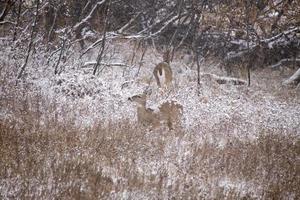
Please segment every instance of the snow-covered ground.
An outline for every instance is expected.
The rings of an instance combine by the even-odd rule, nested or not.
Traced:
[[[73,52],[68,62],[62,65],[63,71],[58,75],[54,75],[52,65],[46,63],[45,54],[35,55],[35,59],[30,61],[26,70],[26,83],[30,83],[30,89],[26,95],[34,95],[35,92],[40,93],[49,105],[55,102],[58,106],[58,110],[63,108],[75,112],[76,123],[80,126],[89,126],[94,122],[100,120],[107,121],[116,121],[128,118],[134,121],[135,117],[135,107],[126,99],[136,94],[140,94],[147,89],[152,91],[148,101],[148,106],[155,109],[163,102],[169,100],[175,100],[182,104],[184,109],[183,127],[187,130],[196,126],[215,129],[219,128],[225,130],[224,134],[232,134],[242,137],[254,137],[263,129],[280,129],[286,132],[300,134],[300,100],[297,91],[293,98],[289,97],[277,97],[270,91],[260,89],[279,80],[270,74],[270,78],[265,80],[264,86],[260,86],[256,80],[260,81],[261,77],[258,73],[253,76],[252,87],[228,85],[219,85],[211,80],[205,79],[201,81],[201,88],[197,88],[196,79],[197,73],[195,69],[190,69],[181,59],[176,59],[172,64],[175,79],[173,90],[162,94],[156,86],[152,73],[154,66],[162,60],[161,55],[148,51],[145,57],[143,65],[138,74],[138,61],[131,65],[127,63],[131,56],[129,44],[114,45],[114,49],[109,51],[114,53],[107,62],[128,64],[128,66],[104,66],[102,71],[96,76],[92,75],[92,66],[83,67],[84,63],[95,60],[97,55],[92,52],[80,59],[78,53]],[[6,73],[13,74],[13,69],[24,60],[19,59],[15,60],[10,58],[16,56],[8,49],[2,49],[2,76],[6,76]],[[206,66],[204,62],[202,66],[203,73],[223,73],[214,65]],[[16,118],[10,110],[3,106],[1,110],[1,118],[9,117]],[[9,95],[10,90],[3,84],[0,91],[2,97]],[[267,83],[272,78],[277,79]],[[15,81],[15,77],[9,80]],[[137,54],[136,59],[140,59]]]
[[[131,63],[133,46],[129,43],[118,43],[111,46],[103,61],[107,63],[121,63],[125,65],[109,66],[100,66],[101,71],[96,75],[92,75],[93,68],[90,64],[96,60],[97,49],[81,57],[78,51],[73,50],[68,52],[69,59],[64,63],[59,64],[62,70],[59,75],[54,75],[54,64],[57,58],[55,54],[48,64],[49,54],[42,52],[34,54],[29,61],[24,78],[16,83],[16,74],[23,61],[20,51],[6,45],[1,46],[0,63],[1,67],[0,74],[1,83],[0,92],[0,121],[17,122],[21,128],[26,122],[22,116],[22,102],[27,101],[28,106],[34,109],[38,106],[39,127],[46,126],[47,120],[54,118],[60,122],[72,122],[76,128],[85,130],[97,123],[108,124],[121,122],[127,120],[134,125],[136,121],[136,106],[128,101],[128,97],[141,93],[145,90],[152,90],[147,103],[148,107],[155,109],[163,102],[169,100],[175,100],[183,106],[182,128],[185,134],[183,138],[167,136],[161,137],[169,140],[164,149],[164,154],[161,158],[140,157],[136,160],[137,172],[148,178],[161,173],[162,167],[167,171],[168,178],[164,188],[171,188],[178,183],[177,177],[180,173],[177,164],[183,170],[190,165],[190,157],[194,155],[195,146],[208,142],[221,149],[226,147],[233,138],[238,138],[243,141],[255,141],[263,132],[273,132],[285,135],[292,135],[299,139],[300,133],[300,96],[299,91],[280,87],[281,78],[276,71],[260,70],[253,72],[251,87],[226,84],[220,85],[212,80],[202,78],[200,87],[196,86],[197,72],[195,68],[191,69],[186,61],[177,54],[171,65],[174,75],[173,87],[170,91],[163,93],[156,86],[152,73],[154,66],[162,60],[162,56],[150,48],[147,53],[139,70],[139,60],[142,52],[137,53],[132,65]],[[254,198],[260,195],[261,186],[249,181],[223,177],[213,181],[225,190],[234,190],[241,192],[241,196],[250,195]],[[111,199],[146,199],[154,195],[150,189],[146,193],[133,190],[129,191],[123,190],[112,194]],[[102,172],[116,183],[123,175],[117,169],[102,163]],[[222,75],[222,71],[218,68],[216,63],[208,61],[201,64],[201,74],[210,73]],[[155,130],[145,134],[158,139],[162,130]],[[2,196],[9,184],[3,178],[0,182]],[[196,182],[203,182],[203,191],[209,190],[203,177]],[[189,175],[184,180],[194,183],[196,178]],[[9,183],[18,182],[16,177]],[[170,160],[174,154],[177,161]],[[167,132],[163,134],[174,134],[173,131]],[[190,134],[193,139],[188,139]],[[164,198],[169,197],[166,193]]]

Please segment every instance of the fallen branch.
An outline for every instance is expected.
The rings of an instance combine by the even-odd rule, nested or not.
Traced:
[[[293,64],[292,65],[297,63],[300,64],[300,58],[292,59],[293,58],[289,59],[283,59],[276,63],[270,66],[272,69],[276,69],[283,65],[289,65]]]
[[[300,67],[291,77],[283,82],[283,85],[297,86],[300,82]]]
[[[224,77],[218,76],[214,74],[206,74],[208,73],[200,75],[204,78],[205,77],[207,77],[215,81],[219,84],[225,84],[242,85],[246,85],[247,83],[247,81],[236,78],[228,77]]]
[[[101,62],[100,65],[107,66],[116,66],[125,67],[129,67],[129,65],[127,65],[124,63],[109,63]],[[95,65],[97,62],[98,61],[88,61],[87,63],[86,61],[82,67],[83,68],[87,68],[87,67]]]

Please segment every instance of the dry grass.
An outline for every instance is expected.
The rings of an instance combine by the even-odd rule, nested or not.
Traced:
[[[7,199],[153,199],[297,199],[300,194],[300,181],[299,168],[300,142],[298,137],[287,134],[282,134],[280,130],[268,131],[261,130],[260,137],[253,141],[246,141],[230,136],[223,138],[226,142],[222,145],[218,144],[220,137],[216,132],[204,133],[197,129],[188,131],[178,130],[167,132],[163,130],[149,132],[132,125],[128,120],[118,123],[112,123],[105,125],[99,121],[87,129],[78,129],[68,117],[65,121],[58,121],[53,114],[41,123],[39,111],[41,104],[38,97],[33,98],[37,100],[28,99],[19,105],[19,120],[0,121],[0,199]]]
[[[77,122],[87,115],[84,106],[80,108],[77,103],[72,107],[64,107],[60,99],[47,98],[47,94],[42,94],[28,84],[20,82],[17,88],[12,80],[15,76],[14,71],[9,68],[14,64],[2,62],[9,74],[0,68],[0,83],[1,87],[0,106],[0,199],[298,199],[300,195],[300,179],[299,168],[300,142],[298,129],[286,129],[282,126],[265,129],[261,126],[254,127],[250,119],[241,117],[238,111],[227,120],[220,118],[219,123],[209,124],[211,115],[218,113],[207,112],[202,118],[209,117],[205,123],[194,124],[194,128],[187,130],[178,129],[170,131],[163,130],[149,131],[139,128],[128,119],[118,122],[104,123],[103,121],[93,122],[86,128],[78,128]],[[294,105],[299,106],[298,94],[285,94]],[[229,134],[237,128],[245,131],[245,135]],[[216,93],[214,101],[219,97],[220,87],[207,93]],[[249,137],[247,130],[259,130],[255,136]],[[265,96],[259,94],[253,95],[254,101]],[[246,91],[236,91],[237,98]],[[203,101],[212,100],[207,97],[203,96]],[[254,119],[255,124],[261,122]]]

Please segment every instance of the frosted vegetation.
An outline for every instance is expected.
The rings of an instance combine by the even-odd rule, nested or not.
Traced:
[[[251,88],[244,85],[220,84],[206,74],[224,75],[223,71],[218,67],[215,59],[207,59],[201,63],[201,85],[197,86],[197,72],[184,57],[185,52],[177,52],[171,65],[174,75],[173,88],[164,94],[157,87],[152,74],[154,66],[163,59],[161,54],[152,48],[147,51],[141,67],[139,62],[142,52],[138,51],[131,65],[133,44],[129,42],[111,42],[102,62],[115,64],[103,66],[96,75],[92,75],[93,70],[90,64],[95,61],[98,53],[96,48],[81,57],[76,46],[67,52],[68,60],[59,66],[61,73],[54,75],[54,67],[58,55],[51,56],[38,47],[35,54],[30,58],[24,77],[20,81],[16,79],[19,66],[25,51],[7,42],[2,42],[0,60],[0,106],[0,195],[1,199],[75,199],[79,198],[90,199],[252,199],[298,199],[300,179],[297,169],[299,165],[300,107],[299,89],[291,89],[281,86],[282,76],[278,73],[285,73],[287,78],[294,72],[287,69],[283,72],[275,71],[269,68],[256,70],[253,74]],[[183,115],[180,128],[171,131],[164,127],[152,130],[137,125],[136,106],[128,101],[128,97],[142,93],[146,89],[152,91],[146,106],[155,110],[163,102],[174,99],[183,106]],[[117,65],[123,62],[127,65]]]
[[[278,199],[295,200],[300,199],[300,40],[300,1],[292,0],[251,1],[247,0],[224,1],[188,0],[88,0],[0,0],[0,200],[17,199],[173,199]]]

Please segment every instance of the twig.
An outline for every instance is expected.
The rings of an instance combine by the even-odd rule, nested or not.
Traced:
[[[73,28],[76,29],[80,28],[82,25],[88,22],[88,20],[90,20],[97,9],[98,7],[99,6],[105,3],[106,1],[107,0],[102,0],[102,1],[97,3],[92,9],[90,13],[81,21],[74,26]]]
[[[249,7],[249,0],[246,0],[246,7],[245,5],[246,13],[246,23],[247,39],[247,55],[249,56],[250,49],[249,42],[250,39],[249,34],[249,9],[248,11]],[[250,74],[251,76],[250,71],[250,63],[247,63],[247,73],[248,87],[250,87],[251,79]]]
[[[170,24],[180,18],[179,17],[177,14],[176,16],[175,16],[169,20],[163,25],[165,26],[163,26],[157,31],[155,33],[151,33],[148,37],[148,38],[156,36],[159,34],[170,25]],[[185,14],[182,14],[182,16],[185,16],[186,12]]]
[[[176,29],[172,36],[172,37],[168,45],[167,50],[170,50],[171,54],[172,55],[168,55],[171,56],[171,59],[168,61],[172,61],[174,56],[175,50],[175,49],[174,47],[171,51],[171,46],[172,46],[175,39],[178,33],[178,31],[180,27],[183,23],[184,22],[180,22],[181,18],[183,4],[183,0],[178,0],[178,24],[179,24]]]
[[[136,77],[137,77],[143,64],[143,59],[145,55],[147,50],[147,46],[145,45],[141,58],[139,63],[139,67],[137,73],[136,72]]]
[[[61,60],[61,58],[63,54],[65,47],[65,46],[67,39],[67,31],[66,31],[64,36],[63,39],[62,47],[60,53],[59,58],[56,64],[54,73],[57,74],[58,72],[58,67]]]
[[[116,32],[118,33],[122,33],[136,20],[142,13],[143,12],[139,12],[139,14],[138,12],[136,16],[135,16],[130,20],[129,21],[128,23],[127,23]]]
[[[17,40],[16,39],[17,34],[17,30],[19,25],[21,12],[22,12],[22,6],[23,0],[19,0],[18,12],[17,16],[17,20],[16,24],[14,28],[13,41]]]
[[[60,0],[58,8],[55,9],[54,17],[53,22],[49,31],[48,36],[48,40],[47,38],[48,42],[52,40],[51,39],[56,22],[59,9],[60,11],[61,0]]]
[[[141,38],[139,41],[138,39],[138,43],[135,43],[133,50],[131,62],[130,64],[133,65],[135,57],[136,57],[137,52],[140,48],[143,42],[144,42]]]

